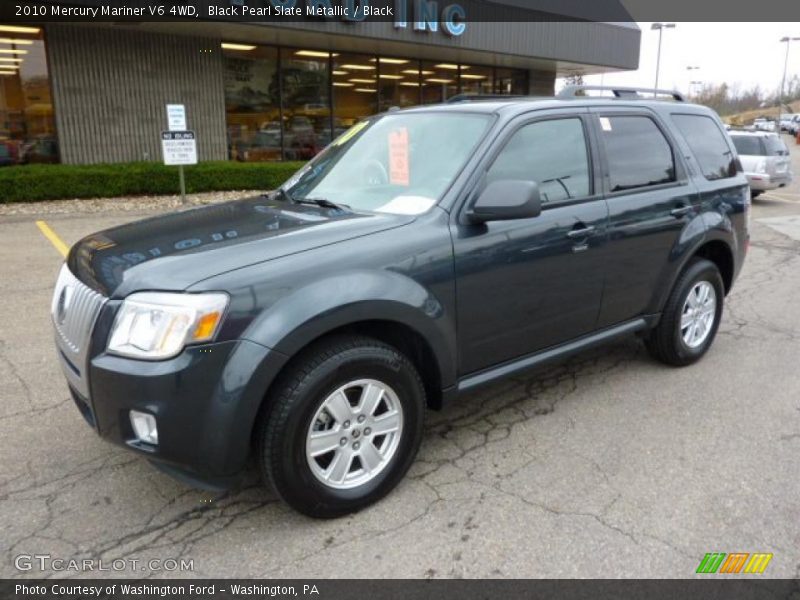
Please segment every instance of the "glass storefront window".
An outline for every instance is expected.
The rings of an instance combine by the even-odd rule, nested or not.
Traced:
[[[41,29],[37,27],[15,28],[13,33],[0,31],[0,166],[35,163],[59,163],[59,153],[45,46]]]
[[[525,70],[505,68],[497,68],[495,75],[495,89],[494,93],[498,94],[517,95],[526,95],[528,92],[528,74]]]
[[[278,50],[270,47],[255,47],[250,50],[226,50],[224,56],[224,75],[229,155],[231,159],[248,162],[270,161],[281,160],[280,97],[278,75]]]
[[[458,94],[458,86],[459,66],[455,63],[423,61],[421,67],[422,95],[422,103],[427,104],[444,102],[448,99]]]
[[[491,94],[493,89],[493,83],[494,69],[490,67],[465,65],[461,65],[460,72],[460,93],[465,94],[474,95]]]
[[[380,113],[394,107],[403,108],[418,105],[420,101],[420,69],[418,60],[390,57],[383,57],[374,60],[379,61],[380,69],[379,73],[380,105]]]
[[[521,70],[394,57],[332,52],[314,49],[257,46],[246,44],[225,44],[225,90],[229,152],[231,159],[243,161],[309,160],[358,121],[380,112],[423,104],[441,103],[458,94],[525,94],[527,90],[527,71]]]
[[[347,54],[343,53],[333,56],[332,77],[334,128],[334,138],[365,117],[375,114],[378,110],[377,68],[374,57],[367,55]]]
[[[283,48],[281,58],[281,73],[282,91],[284,160],[310,160],[332,140],[331,121],[330,74],[330,57],[328,53],[309,50]]]

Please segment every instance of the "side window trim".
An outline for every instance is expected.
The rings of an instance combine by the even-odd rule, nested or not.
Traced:
[[[613,198],[642,193],[646,191],[654,191],[684,186],[689,183],[688,171],[678,143],[656,114],[646,110],[624,107],[594,107],[589,109],[591,125],[597,138],[598,155],[601,172],[599,177],[602,181],[602,193],[604,198]],[[655,185],[645,186],[616,191],[610,191],[610,169],[607,156],[607,150],[602,138],[602,131],[600,123],[600,117],[623,117],[625,116],[634,116],[648,118],[653,122],[664,138],[671,150],[675,172],[675,181]]]

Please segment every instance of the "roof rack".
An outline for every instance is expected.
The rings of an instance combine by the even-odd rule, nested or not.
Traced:
[[[609,91],[613,93],[616,98],[635,99],[645,99],[644,94],[651,94],[654,96],[669,96],[674,100],[678,102],[686,102],[684,97],[679,91],[650,88],[624,87],[614,87],[594,85],[568,85],[555,96],[559,99],[569,99],[586,96],[578,93],[588,91]]]

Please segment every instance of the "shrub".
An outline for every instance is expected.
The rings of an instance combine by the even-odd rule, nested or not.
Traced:
[[[179,193],[178,168],[152,162],[87,165],[27,165],[0,168],[0,203],[62,199],[174,194]],[[242,163],[230,161],[203,162],[186,168],[186,193],[237,190],[270,190],[277,187],[303,164],[295,162],[256,163]]]

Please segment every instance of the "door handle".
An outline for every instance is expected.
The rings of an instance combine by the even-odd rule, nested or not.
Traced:
[[[693,210],[691,205],[686,206],[680,206],[675,208],[670,211],[670,214],[675,217],[681,217],[687,214]]]
[[[579,239],[587,237],[592,234],[595,230],[595,226],[586,226],[579,229],[573,229],[568,232],[567,235],[570,239]]]

